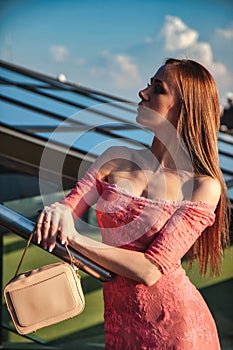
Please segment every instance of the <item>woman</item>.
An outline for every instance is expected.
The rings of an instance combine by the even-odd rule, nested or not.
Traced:
[[[132,149],[125,147],[111,147],[99,157],[83,178],[63,201],[44,208],[38,219],[37,226],[37,238],[50,252],[54,247],[58,236],[63,244],[71,244],[75,249],[99,264],[115,273],[117,277],[104,285],[106,349],[126,350],[151,349],[214,350],[220,349],[216,326],[207,306],[198,291],[190,282],[181,266],[181,258],[189,251],[190,262],[197,256],[202,275],[206,273],[208,261],[212,275],[218,272],[223,248],[228,239],[228,220],[226,190],[218,162],[217,136],[220,122],[219,102],[216,86],[210,73],[201,65],[191,60],[168,59],[151,80],[147,87],[139,92],[140,100],[137,118],[139,123],[152,129],[154,133],[154,138],[150,149]],[[96,203],[96,215],[102,234],[102,243],[81,235],[75,230],[74,221],[84,213],[94,203]]]

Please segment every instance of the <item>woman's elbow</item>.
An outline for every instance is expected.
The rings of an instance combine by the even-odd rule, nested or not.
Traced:
[[[160,271],[156,268],[155,269],[151,269],[151,271],[145,272],[143,276],[141,278],[141,283],[148,287],[150,287],[156,283],[160,278],[162,275]]]

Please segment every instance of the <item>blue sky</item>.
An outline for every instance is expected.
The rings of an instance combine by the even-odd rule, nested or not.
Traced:
[[[166,57],[186,57],[198,60],[208,68],[215,77],[223,104],[228,91],[233,91],[233,2],[229,0],[198,0],[194,1],[180,0],[131,0],[105,1],[91,0],[0,0],[0,55],[1,59],[56,77],[60,73],[64,73],[69,81],[110,93],[136,101],[138,90],[143,87],[163,62]]]

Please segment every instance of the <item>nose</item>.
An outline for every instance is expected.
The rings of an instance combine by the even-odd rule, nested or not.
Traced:
[[[141,99],[144,100],[149,100],[149,98],[148,87],[147,87],[144,89],[140,90],[138,94]]]

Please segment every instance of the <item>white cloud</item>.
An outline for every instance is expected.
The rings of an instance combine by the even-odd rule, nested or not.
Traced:
[[[192,46],[188,48],[187,52],[188,56],[189,57],[200,62],[208,68],[211,72],[215,78],[220,77],[226,76],[228,72],[226,67],[223,63],[214,61],[214,59],[212,49],[209,43],[205,42],[197,42],[192,45]]]
[[[49,51],[51,55],[53,60],[57,62],[62,62],[66,61],[66,60],[69,55],[69,51],[65,46],[59,45],[54,45],[50,47],[49,46]]]
[[[207,64],[213,61],[213,53],[210,44],[206,42],[196,42],[187,49],[187,53],[194,59],[196,59],[202,61],[203,64]]]
[[[153,38],[149,36],[148,35],[145,39],[145,42],[148,43],[152,43],[153,42]]]
[[[225,40],[229,40],[233,39],[233,21],[229,27],[224,29],[222,28],[217,28],[216,32],[217,32],[218,35],[222,38],[227,39]]]
[[[198,32],[188,27],[180,18],[171,16],[166,16],[165,22],[161,32],[162,37],[164,40],[165,52],[168,51],[173,52],[175,56],[183,57],[195,60],[199,62],[205,66],[213,75],[219,82],[223,86],[229,83],[230,77],[232,76],[223,63],[215,61],[211,45],[207,42],[201,42],[197,40],[199,36]],[[230,37],[230,30],[225,30],[225,36],[227,32]],[[224,80],[224,83],[220,82]]]
[[[173,16],[168,15],[167,14],[165,23],[161,33],[165,40],[165,48],[169,51],[173,51],[179,49],[184,49],[190,46],[194,43],[195,43],[198,37],[198,33],[194,30],[190,29],[180,18]]]
[[[81,66],[85,65],[86,61],[84,58],[76,58],[74,61],[75,64],[79,66]]]
[[[117,65],[119,69],[119,72],[130,78],[135,81],[135,80],[138,81],[139,79],[137,68],[136,64],[133,63],[131,57],[121,54],[119,54],[115,56],[115,60]]]
[[[118,88],[130,88],[141,81],[138,71],[138,67],[137,66],[129,55],[123,54],[117,53],[119,54],[112,54],[107,51],[103,51],[101,55],[101,59],[99,65],[92,66],[89,71],[91,75],[96,76],[101,75],[110,77],[112,82]]]

